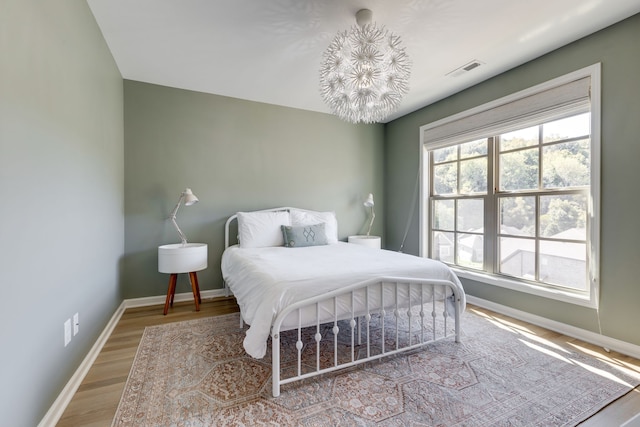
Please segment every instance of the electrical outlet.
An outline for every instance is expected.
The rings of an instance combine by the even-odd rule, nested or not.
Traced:
[[[79,313],[75,313],[73,317],[73,336],[77,335],[79,331]]]
[[[71,340],[72,336],[71,319],[67,319],[64,323],[64,346],[66,347],[69,343]]]

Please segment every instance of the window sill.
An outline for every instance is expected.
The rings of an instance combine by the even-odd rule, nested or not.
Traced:
[[[452,269],[458,277],[513,290],[563,302],[597,309],[597,301],[593,296],[596,292],[591,289],[591,298],[586,294],[561,290],[562,289],[547,288],[513,280],[503,277],[480,272],[476,272],[464,269],[457,268],[452,266]]]

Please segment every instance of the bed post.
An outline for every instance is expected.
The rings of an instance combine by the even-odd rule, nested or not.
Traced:
[[[272,336],[272,391],[273,397],[278,397],[280,394],[280,345],[279,332],[275,330],[275,332]]]
[[[451,288],[455,297],[455,305],[454,303],[455,309],[455,326],[454,324],[455,330],[455,341],[456,343],[460,343],[460,323],[461,313],[460,306],[461,300],[456,289],[452,288]]]

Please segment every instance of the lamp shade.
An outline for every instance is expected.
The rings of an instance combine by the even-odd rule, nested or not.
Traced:
[[[375,205],[372,192],[371,194],[370,192],[367,198],[364,203],[364,206],[367,207],[372,207]]]
[[[199,200],[193,193],[191,189],[187,187],[183,193],[184,195],[184,202],[185,206],[190,206],[198,202]]]

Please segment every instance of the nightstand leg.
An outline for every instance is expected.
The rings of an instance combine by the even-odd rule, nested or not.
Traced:
[[[192,289],[196,311],[199,311],[199,305],[201,301],[199,286],[196,272],[190,272],[189,274],[192,287]]]
[[[171,274],[170,276],[168,288],[167,295],[164,308],[164,313],[162,314],[166,315],[168,311],[169,307],[173,305],[173,303],[175,292],[177,280],[177,274]]]
[[[171,288],[171,292],[170,307],[173,307],[174,300],[176,291],[178,274],[176,273],[177,274],[172,274],[173,277],[169,279],[172,280]]]
[[[199,286],[199,282],[197,276],[197,275],[194,271],[194,278],[196,286],[197,296],[198,294],[198,301],[200,305],[202,302],[200,290]]]

